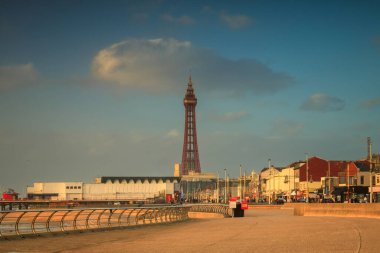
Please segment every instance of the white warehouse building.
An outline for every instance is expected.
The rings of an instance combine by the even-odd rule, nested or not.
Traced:
[[[144,200],[162,197],[164,198],[168,195],[174,196],[173,195],[180,190],[180,177],[101,177],[96,179],[96,183],[70,182],[36,182],[31,186],[27,186],[27,193],[28,199],[49,200]]]

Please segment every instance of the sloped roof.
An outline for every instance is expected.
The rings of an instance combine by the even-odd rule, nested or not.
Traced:
[[[354,162],[358,169],[362,172],[367,171],[365,172],[369,172],[370,171],[370,167],[368,162],[366,161],[356,161]]]
[[[276,169],[278,171],[282,171],[282,169],[286,168],[284,167],[276,167],[272,166],[269,168],[274,169]],[[268,167],[266,167],[262,169],[261,172],[264,172],[268,170]]]

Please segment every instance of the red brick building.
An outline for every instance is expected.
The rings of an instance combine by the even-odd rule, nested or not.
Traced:
[[[308,159],[306,163],[299,167],[299,182],[303,182],[307,181],[306,174],[308,174],[309,181],[310,182],[320,182],[322,177],[338,177],[348,176],[352,177],[356,175],[359,171],[359,169],[355,163],[351,161],[328,161],[315,156]],[[308,173],[306,172],[308,167]]]

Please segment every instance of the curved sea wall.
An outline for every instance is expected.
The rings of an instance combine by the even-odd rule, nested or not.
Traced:
[[[294,208],[294,215],[299,216],[326,216],[349,217],[358,217],[373,218],[380,219],[380,203],[375,203],[371,204],[367,203],[314,203],[308,204],[302,203],[290,203],[284,205],[284,208]]]

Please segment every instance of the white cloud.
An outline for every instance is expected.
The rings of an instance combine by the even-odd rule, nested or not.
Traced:
[[[165,14],[161,16],[161,19],[167,22],[172,23],[177,23],[185,25],[188,25],[195,24],[195,20],[189,16],[187,15],[183,15],[179,17],[175,17],[171,15],[167,14]]]
[[[177,85],[175,76],[179,74],[174,70],[179,68],[178,64],[185,64],[184,60],[178,59],[182,57],[188,57],[189,50],[191,46],[190,42],[182,42],[171,39],[167,40],[159,39],[153,39],[151,40],[129,40],[118,43],[102,50],[98,53],[93,61],[92,70],[95,77],[105,81],[115,83],[121,86],[135,87],[140,88],[153,90],[168,89]],[[184,65],[181,68],[186,69]]]
[[[338,111],[343,110],[344,106],[345,108],[345,103],[342,99],[324,94],[320,93],[316,93],[318,94],[314,94],[307,99],[301,106],[302,111],[303,110],[310,111],[318,111],[323,112],[334,111]]]
[[[0,92],[9,90],[25,86],[32,85],[36,83],[38,79],[38,74],[32,63],[21,65],[14,65],[0,66]]]
[[[194,84],[196,88],[227,94],[252,92],[256,94],[273,93],[294,84],[294,79],[287,74],[275,72],[267,66],[253,59],[231,60],[218,55],[211,51],[195,47],[188,41],[180,41],[173,39],[164,39],[160,38],[151,40],[135,39],[123,41],[110,46],[98,52],[93,60],[92,67],[93,76],[106,84],[115,84],[119,86],[142,89],[153,91],[178,91],[182,92],[187,82],[188,70],[192,70]]]
[[[231,28],[233,29],[237,29],[242,28],[248,26],[252,23],[252,19],[248,16],[239,14],[240,15],[229,15],[223,12],[220,16],[221,20]]]

